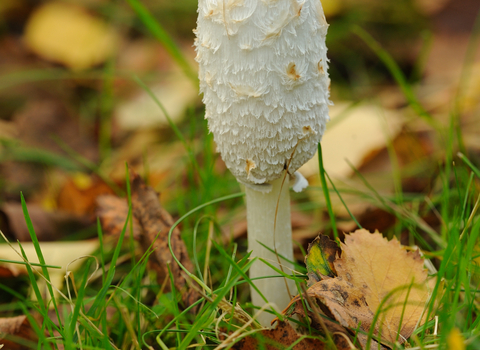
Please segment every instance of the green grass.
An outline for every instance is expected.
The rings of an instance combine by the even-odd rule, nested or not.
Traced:
[[[118,193],[126,193],[130,206],[130,213],[121,234],[115,241],[105,236],[99,223],[96,231],[101,244],[95,259],[87,258],[81,269],[70,277],[69,287],[55,293],[50,282],[49,269],[54,267],[46,265],[23,195],[21,200],[25,218],[40,264],[29,263],[21,247],[18,263],[26,265],[29,283],[36,301],[9,287],[0,285],[3,292],[12,296],[14,300],[5,310],[11,315],[26,314],[39,340],[37,344],[25,341],[25,348],[106,349],[161,349],[214,348],[223,342],[217,336],[220,329],[238,333],[234,339],[239,340],[258,331],[259,325],[252,319],[238,319],[237,301],[252,317],[258,310],[248,301],[248,288],[253,282],[248,276],[248,270],[252,263],[241,242],[231,242],[226,246],[222,245],[221,229],[232,217],[219,212],[239,210],[243,202],[233,177],[217,173],[214,167],[216,159],[211,138],[204,122],[193,121],[204,116],[199,111],[193,111],[190,124],[198,123],[190,138],[188,126],[175,126],[167,116],[173,132],[185,148],[184,162],[188,181],[178,181],[176,202],[180,216],[168,234],[169,241],[174,228],[180,226],[195,267],[195,272],[184,271],[190,283],[201,292],[202,298],[188,308],[182,308],[180,291],[175,290],[172,275],[167,282],[172,290],[166,293],[146,264],[151,250],[140,255],[131,234],[131,197],[127,171],[125,191],[118,189]],[[330,223],[324,225],[324,231],[338,238],[337,223],[332,198],[338,197],[354,221],[359,225],[342,196],[352,194],[394,215],[397,224],[384,235],[391,237],[407,231],[408,241],[418,246],[437,268],[437,283],[432,295],[426,324],[418,328],[408,342],[415,349],[445,348],[450,334],[457,328],[463,336],[467,350],[480,348],[479,288],[480,278],[480,248],[478,244],[480,232],[480,217],[478,213],[480,171],[465,151],[456,113],[452,113],[449,125],[439,125],[417,99],[414,88],[391,56],[364,30],[356,27],[355,32],[373,51],[392,75],[416,116],[425,120],[435,129],[438,143],[445,146],[438,157],[439,172],[434,189],[428,193],[414,194],[403,193],[401,186],[402,170],[395,165],[396,192],[388,196],[381,195],[373,184],[354,168],[356,176],[364,185],[361,189],[333,183],[324,169],[319,145],[321,189],[310,188],[309,192],[321,191],[325,199],[323,203],[307,202],[307,206],[328,211]],[[97,165],[88,163],[71,153],[67,159],[45,152],[12,146],[12,153],[0,153],[0,162],[13,159],[38,162],[70,171],[86,168],[106,178]],[[163,45],[191,79],[196,81],[196,76],[178,47],[146,8],[138,0],[127,0],[142,22]],[[100,144],[104,158],[111,152],[109,118],[112,95],[111,80],[114,74],[106,67],[106,76]],[[26,79],[62,79],[62,72],[40,72],[34,76],[13,75],[3,87],[18,84]],[[423,218],[431,210],[439,213],[441,224],[432,228]],[[152,97],[166,115],[163,105],[140,78],[134,78]],[[306,276],[300,265],[301,274],[292,276],[301,292]],[[327,340],[309,326],[310,336]],[[39,288],[39,279],[46,280],[47,293]],[[396,165],[395,150],[390,147],[391,162]],[[471,38],[476,41],[480,28]]]

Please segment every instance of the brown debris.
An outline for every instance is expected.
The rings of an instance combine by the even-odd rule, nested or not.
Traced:
[[[105,195],[97,197],[97,214],[100,219],[103,229],[106,233],[117,236],[121,234],[124,228],[128,213],[128,204],[126,200],[113,195]],[[137,240],[139,240],[142,232],[140,225],[137,219],[133,216],[133,237]]]
[[[160,285],[165,285],[166,290],[170,290],[170,283],[168,283],[170,269],[174,279],[174,285],[181,294],[185,306],[189,306],[199,298],[198,294],[194,289],[188,288],[183,271],[173,258],[168,245],[168,234],[174,222],[171,216],[160,204],[157,193],[151,187],[147,186],[138,174],[133,174],[131,187],[132,195],[133,232],[134,238],[139,241],[144,252],[153,249],[153,253],[149,256],[150,267],[157,271],[157,280]],[[103,196],[98,199],[98,214],[105,232],[119,235],[123,229],[128,212],[128,205],[125,199],[121,199],[113,196]],[[185,244],[181,238],[179,228],[174,228],[171,237],[171,245],[173,252],[180,263],[189,271],[193,271],[193,265],[189,258]]]
[[[41,241],[54,241],[66,236],[73,230],[77,230],[88,227],[91,223],[86,217],[69,214],[61,211],[49,212],[45,210],[38,205],[32,203],[27,205],[29,216],[33,224],[37,238]],[[22,242],[31,240],[21,204],[8,202],[0,206],[0,228],[5,235],[12,239],[22,241]]]
[[[22,340],[22,344],[26,341],[31,343],[31,345],[35,345],[38,341],[38,337],[31,327],[29,322],[26,316],[18,316],[16,317],[0,318],[0,345],[3,345],[3,349],[14,350],[18,350],[29,349],[32,347],[25,345],[21,345],[17,340]]]
[[[269,350],[283,349],[290,346],[299,339],[301,335],[296,332],[288,322],[279,322],[276,328],[263,330],[259,332],[241,339],[231,347],[231,349],[240,350],[255,350],[261,348]],[[321,350],[326,349],[325,344],[321,341],[317,339],[313,339],[305,338],[298,343],[291,349],[296,350]],[[342,350],[342,348],[337,348],[338,350]]]

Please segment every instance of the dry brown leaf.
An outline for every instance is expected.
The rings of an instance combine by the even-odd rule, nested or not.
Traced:
[[[377,232],[373,234],[363,229],[346,236],[345,243],[341,245],[342,251],[342,257],[334,262],[338,274],[338,278],[360,290],[373,315],[380,309],[380,314],[376,326],[382,339],[392,343],[397,341],[403,343],[412,333],[420,321],[430,294],[429,287],[427,283],[427,272],[424,267],[422,259],[418,251],[408,252],[395,238],[389,241]]]
[[[38,337],[31,327],[29,322],[26,316],[18,316],[16,317],[0,318],[0,348],[3,344],[3,349],[16,350],[28,349],[31,347],[26,345],[21,345],[26,341],[31,343],[28,345],[34,345],[38,342]]]
[[[274,350],[287,348],[299,339],[301,335],[296,332],[288,322],[279,322],[275,328],[261,331],[243,338],[232,346],[231,349],[240,350],[256,350],[260,348],[268,350]],[[296,350],[322,350],[326,348],[324,343],[319,340],[305,338],[298,343],[291,349]],[[338,350],[345,350],[350,348],[336,346]]]
[[[103,230],[106,234],[116,235],[120,235],[124,229],[128,214],[128,204],[126,199],[111,195],[102,195],[97,198],[97,215],[100,219]],[[132,219],[133,223],[133,237],[137,240],[139,240],[141,235],[141,229],[138,221],[135,217]]]
[[[307,290],[308,295],[319,299],[329,310],[334,318],[343,326],[352,329],[356,329],[361,322],[361,329],[368,332],[374,316],[368,305],[362,292],[342,277],[337,277],[324,280],[316,283]]]
[[[73,215],[62,211],[50,212],[35,204],[27,204],[29,216],[33,224],[37,238],[41,241],[54,241],[66,236],[73,231],[88,227],[92,223],[84,216]],[[24,242],[31,240],[22,207],[19,203],[6,202],[0,208],[0,229],[10,238]]]
[[[133,234],[134,238],[139,241],[145,253],[153,248],[153,252],[149,257],[150,267],[157,271],[157,280],[160,285],[164,285],[169,276],[168,269],[170,269],[174,278],[175,287],[181,292],[185,306],[189,306],[199,298],[198,294],[194,289],[188,288],[182,270],[172,257],[168,244],[168,234],[174,222],[171,216],[160,204],[158,194],[151,187],[147,186],[138,174],[132,174],[132,194]],[[119,235],[124,228],[128,213],[128,205],[125,199],[111,195],[97,197],[97,214],[101,221],[103,230],[108,234]],[[190,260],[184,243],[180,236],[180,232],[177,227],[172,233],[171,240],[172,251],[184,267],[191,271],[193,270],[193,265]],[[169,290],[171,284],[166,282],[165,289]]]
[[[357,333],[357,338],[363,348],[366,348],[368,338],[367,336],[374,322],[374,334],[380,338],[383,344],[389,346],[394,342],[402,343],[411,335],[417,325],[421,323],[425,306],[429,300],[433,280],[427,282],[427,273],[424,267],[423,260],[418,251],[409,252],[395,239],[389,241],[377,232],[373,234],[362,228],[345,237],[345,243],[341,244],[342,253],[341,257],[333,262],[338,277],[332,278],[322,275],[322,280],[312,285],[307,291],[307,296],[317,300],[321,309],[328,317],[336,319],[342,326],[354,331],[359,330],[364,333]],[[291,304],[295,303],[294,313],[304,316],[300,304],[301,296],[296,296],[284,312],[292,312]],[[377,348],[378,344],[371,339],[369,348]],[[319,329],[317,324],[314,328]]]
[[[330,320],[333,319],[327,309],[328,315],[320,309],[316,308],[315,310],[306,308],[300,300],[297,300],[292,311],[285,314],[291,317],[294,315],[304,324],[309,323],[310,327],[324,333],[324,326],[331,335],[338,349],[353,349],[352,345],[352,341],[348,330],[337,322]],[[307,314],[304,314],[306,310]]]
[[[315,298],[320,302],[316,311],[307,310],[308,319],[305,315],[305,309],[301,301],[299,296],[295,297],[283,313],[289,316],[296,315],[305,322],[310,322],[311,327],[323,333],[324,327],[330,332],[338,349],[340,344],[344,344],[345,349],[353,349],[352,345],[353,339],[347,329],[356,330],[355,337],[363,349],[367,348],[368,337],[367,334],[370,328],[373,315],[370,310],[359,290],[341,279],[325,277],[328,278],[317,283],[308,289],[307,293],[311,298]],[[377,342],[374,339],[370,339],[370,350],[382,350],[387,349]],[[333,319],[336,319],[340,324],[336,323]],[[289,307],[294,304],[293,310]],[[318,315],[317,312],[323,316]]]
[[[96,198],[101,195],[113,194],[113,190],[102,180],[98,177],[89,175],[82,173],[76,173],[66,181],[58,195],[58,208],[70,213],[80,215],[91,215],[94,211]]]

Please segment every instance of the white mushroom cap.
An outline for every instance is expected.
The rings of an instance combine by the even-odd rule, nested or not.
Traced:
[[[287,163],[291,174],[313,157],[323,134],[328,117],[329,92],[328,61],[326,54],[325,38],[328,26],[319,0],[199,0],[196,47],[199,68],[200,87],[205,105],[209,128],[226,165],[239,181],[252,184],[267,183],[281,176]]]

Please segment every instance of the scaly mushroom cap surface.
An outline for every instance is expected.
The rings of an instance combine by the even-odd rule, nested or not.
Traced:
[[[195,43],[199,68],[200,88],[206,108],[206,117],[218,149],[226,165],[238,180],[251,184],[267,183],[281,176],[287,163],[291,174],[314,156],[328,120],[329,87],[327,50],[325,40],[328,26],[319,0],[199,0],[197,28],[195,32],[197,36]]]

